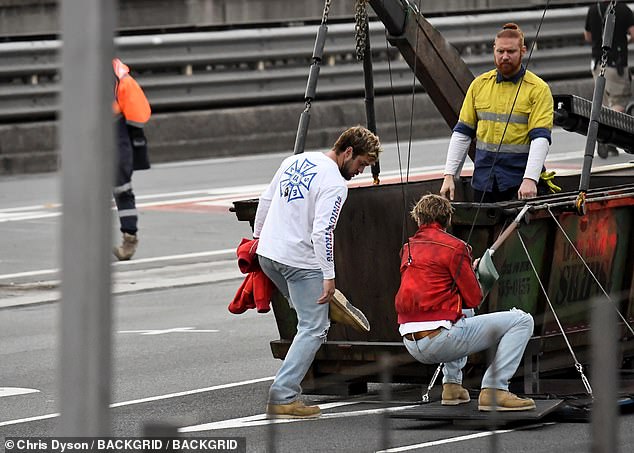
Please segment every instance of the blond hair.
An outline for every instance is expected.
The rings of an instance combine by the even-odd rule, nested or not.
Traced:
[[[437,222],[444,228],[448,227],[454,210],[449,200],[441,196],[434,194],[427,194],[422,196],[411,211],[411,216],[419,226]]]
[[[379,155],[382,151],[381,145],[378,137],[366,128],[362,126],[356,126],[347,129],[342,133],[334,144],[333,148],[337,154],[344,152],[348,147],[352,147],[353,151],[353,158],[357,157],[358,155],[367,156],[374,160],[378,159]]]

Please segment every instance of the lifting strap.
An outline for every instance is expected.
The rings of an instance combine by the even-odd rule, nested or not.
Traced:
[[[309,73],[305,95],[305,110],[301,113],[297,131],[293,154],[300,154],[304,152],[307,133],[310,120],[310,110],[314,99],[316,95],[316,90],[320,69],[327,32],[327,22],[330,9],[331,0],[325,0],[324,11],[323,9],[322,20],[316,38],[312,58],[312,62]]]
[[[615,23],[615,12],[616,0],[611,0],[607,10],[603,32],[602,43],[602,52],[599,75],[596,77],[593,96],[586,142],[582,172],[580,180],[579,191],[575,204],[577,215],[585,215],[586,211],[585,208],[586,196],[589,186],[589,182],[591,169],[597,137],[599,122],[599,116],[602,108],[602,104],[606,82],[605,76],[605,72],[607,65],[608,54],[612,46]],[[600,13],[600,5],[597,6]]]

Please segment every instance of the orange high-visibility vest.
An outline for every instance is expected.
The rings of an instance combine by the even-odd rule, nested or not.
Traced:
[[[113,103],[113,110],[115,115],[122,114],[126,120],[127,124],[141,128],[149,119],[151,115],[151,109],[148,101],[142,89],[129,73],[129,67],[123,63],[120,59],[116,58],[112,60],[113,68],[116,77],[115,92],[115,100]]]

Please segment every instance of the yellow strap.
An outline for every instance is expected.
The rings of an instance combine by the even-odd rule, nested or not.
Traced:
[[[561,191],[561,187],[557,186],[554,182],[555,171],[545,171],[541,173],[540,178],[541,179],[545,182],[549,189],[551,193],[557,193]]]

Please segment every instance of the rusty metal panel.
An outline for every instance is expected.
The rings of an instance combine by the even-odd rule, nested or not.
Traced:
[[[400,250],[406,239],[416,231],[416,227],[408,212],[423,193],[438,191],[439,181],[424,181],[403,185],[398,184],[357,188],[350,190],[335,232],[335,259],[337,287],[345,294],[352,303],[364,312],[371,325],[371,332],[363,334],[344,326],[334,326],[329,335],[329,339],[387,341],[401,342],[394,307],[394,298],[400,283]]]
[[[565,329],[575,331],[589,328],[589,304],[591,299],[597,296],[609,303],[602,294],[601,290],[574,250],[576,248],[600,283],[617,304],[621,299],[625,277],[624,270],[629,253],[632,222],[632,210],[627,208],[608,209],[606,205],[606,209],[593,209],[585,217],[579,217],[573,214],[561,214],[559,221],[574,245],[574,249],[560,231],[555,231],[556,235],[548,291],[551,296],[551,301]],[[544,335],[560,332],[549,310],[545,315],[544,326]]]

